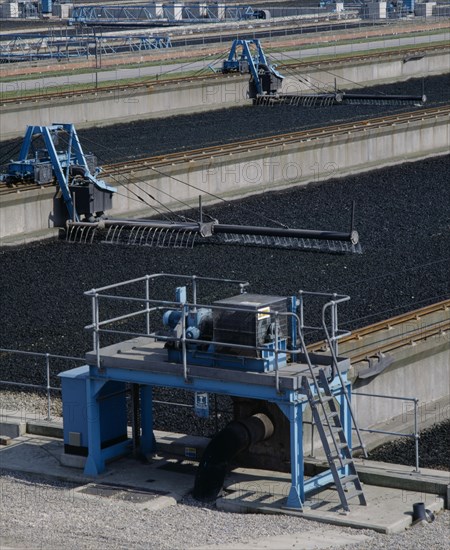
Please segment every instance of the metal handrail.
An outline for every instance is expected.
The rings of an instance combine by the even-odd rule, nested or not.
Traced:
[[[365,457],[367,458],[367,453],[356,419],[351,403],[350,397],[345,387],[345,383],[338,365],[338,346],[336,334],[337,322],[337,305],[342,302],[346,301],[350,298],[345,299],[341,297],[326,303],[322,309],[322,324],[329,347],[332,358],[332,370],[336,372],[339,378],[341,385],[343,394],[346,401],[353,425],[357,435],[359,443]],[[332,334],[330,335],[326,323],[326,311],[331,307],[332,315]],[[334,377],[334,372],[332,372],[332,377]]]
[[[129,337],[152,337],[164,341],[178,342],[180,346],[184,381],[188,382],[187,343],[225,345],[230,348],[237,349],[250,349],[256,352],[267,351],[267,347],[258,345],[252,346],[218,341],[187,338],[186,333],[187,329],[186,318],[189,313],[197,308],[204,308],[227,311],[235,311],[235,308],[221,305],[207,304],[199,304],[197,300],[198,281],[218,282],[228,284],[238,284],[242,294],[249,283],[245,281],[162,273],[145,276],[86,291],[85,295],[90,296],[92,300],[92,323],[84,328],[93,332],[93,342],[97,367],[101,370],[100,343],[100,334],[118,334]],[[349,296],[335,293],[313,292],[300,290],[297,298],[297,313],[273,311],[268,314],[275,319],[275,341],[271,350],[274,355],[275,387],[278,393],[280,389],[279,366],[279,353],[288,354],[292,357],[302,352],[306,355],[310,372],[315,380],[311,362],[307,352],[303,334],[305,326],[304,319],[303,296],[314,296],[322,298],[331,298],[333,302],[327,302],[322,311],[322,327],[307,327],[319,330],[324,330],[331,347],[336,353],[332,354],[332,373],[337,367],[337,340],[349,334],[349,331],[339,331],[337,321],[337,304],[350,300]],[[192,285],[192,302],[157,300],[150,299],[149,281],[166,277],[190,281]],[[176,337],[159,334],[150,330],[150,312],[165,308],[169,307],[180,311],[181,329],[181,335]],[[145,304],[146,308],[100,321],[99,310],[99,302],[100,298]],[[280,347],[278,325],[279,316],[292,316],[296,329],[301,338],[301,346],[297,349],[285,349]],[[146,332],[128,331],[106,328],[113,323],[141,316],[146,314]],[[100,293],[146,281],[145,298],[105,294]],[[332,314],[331,337],[328,331],[325,320],[326,309],[332,304]],[[252,308],[242,307],[238,310],[257,316],[259,312]],[[341,384],[344,384],[339,372]]]
[[[57,359],[81,362],[85,363],[85,359],[83,358],[68,356],[46,353],[32,352],[2,348],[0,348],[0,353],[4,353],[18,355],[30,356],[34,357],[45,358],[46,374],[46,384],[44,385],[14,382],[8,381],[0,380],[0,385],[5,385],[28,388],[40,389],[46,391],[47,399],[47,421],[51,421],[51,392],[56,391],[60,392],[61,388],[51,386],[50,379],[50,359]]]
[[[28,388],[40,390],[46,390],[47,394],[47,421],[51,421],[51,393],[52,391],[61,393],[61,388],[51,386],[49,381],[50,379],[50,359],[57,359],[74,361],[86,363],[85,358],[82,358],[49,353],[37,352],[31,352],[6,348],[0,348],[0,353],[9,354],[30,356],[31,357],[46,358],[47,376],[47,384],[31,384],[29,383],[0,380],[0,385],[12,386],[22,388]],[[158,404],[176,406],[186,408],[195,409],[194,405],[170,401],[167,401],[154,399],[153,403]],[[225,412],[227,411],[217,409],[218,412]]]
[[[61,392],[61,388],[53,387],[50,384],[50,359],[56,359],[85,362],[84,358],[47,353],[31,352],[4,348],[0,348],[0,353],[20,355],[43,358],[46,358],[46,367],[47,383],[44,385],[32,384],[0,380],[0,385],[4,385],[45,390],[47,394],[47,421],[51,421],[51,392],[56,391]],[[392,396],[353,391],[353,395],[408,401],[414,402],[414,434],[407,434],[383,430],[367,428],[359,428],[360,432],[377,433],[402,437],[414,438],[415,442],[415,472],[419,473],[419,443],[420,435],[418,431],[418,409],[419,399],[415,398],[398,396]],[[300,350],[288,351],[293,353],[304,352],[308,366],[314,381],[315,379],[312,365],[304,341],[303,336],[299,334],[301,345]],[[155,400],[154,402],[160,404],[170,404],[176,406],[193,408],[191,405]],[[311,435],[311,456],[314,456],[313,441],[313,435]],[[310,423],[313,431],[314,426],[314,422],[303,421],[306,423]],[[294,316],[299,320],[298,315],[292,314]],[[286,352],[286,350],[281,351]]]
[[[396,436],[412,438],[415,440],[415,472],[420,474],[419,463],[419,442],[420,436],[418,430],[418,409],[419,399],[415,397],[391,396],[380,394],[374,394],[363,392],[357,392],[353,391],[352,394],[368,397],[372,397],[390,399],[405,401],[409,401],[414,403],[414,434],[406,434],[402,433],[368,428],[360,428],[360,431],[371,433],[377,433]]]

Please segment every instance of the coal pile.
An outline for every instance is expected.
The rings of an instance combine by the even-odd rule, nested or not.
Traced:
[[[363,254],[345,255],[233,246],[201,245],[192,249],[156,249],[141,247],[72,244],[58,241],[0,250],[0,318],[1,347],[81,357],[92,346],[91,337],[83,328],[91,321],[90,301],[82,295],[85,290],[157,272],[175,273],[243,279],[251,282],[250,291],[265,294],[289,295],[301,289],[348,293],[352,300],[341,310],[340,323],[349,328],[357,328],[447,298],[450,294],[449,272],[450,268],[450,189],[448,182],[450,155],[318,184],[265,194],[206,209],[207,213],[225,223],[264,224],[267,217],[279,220],[292,227],[318,229],[348,230],[351,200],[357,203],[356,227],[360,232]],[[156,428],[194,432],[207,435],[215,429],[211,421],[198,420],[170,406],[159,406],[155,412]],[[42,369],[38,381],[34,363],[21,358],[1,369],[0,380],[20,379],[28,383],[42,383]],[[172,399],[193,399],[166,391],[157,395]],[[52,384],[58,384],[57,373],[67,367],[54,365]],[[226,400],[217,405],[227,407]]]
[[[450,419],[435,426],[420,432],[419,447],[419,466],[423,467],[441,470],[450,471]],[[414,440],[403,438],[388,443],[370,452],[369,459],[383,462],[400,464],[405,465],[415,465],[415,447]]]

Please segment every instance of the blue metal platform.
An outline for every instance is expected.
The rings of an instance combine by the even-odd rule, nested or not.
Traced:
[[[140,454],[146,456],[155,450],[152,411],[152,387],[175,388],[195,392],[204,392],[263,401],[276,405],[289,422],[291,486],[285,507],[301,510],[309,496],[334,483],[342,497],[345,485],[355,477],[351,455],[353,415],[350,404],[351,390],[347,377],[350,361],[337,355],[337,340],[348,333],[337,328],[337,303],[349,300],[347,296],[301,292],[296,296],[286,297],[287,307],[283,312],[273,296],[267,296],[276,307],[262,307],[258,301],[261,295],[245,294],[247,282],[167,274],[156,274],[86,292],[92,301],[93,323],[87,327],[93,332],[94,349],[86,354],[86,365],[81,376],[85,382],[87,433],[82,438],[87,441],[86,475],[96,476],[105,471],[107,461],[131,451],[131,442],[122,438],[123,427],[116,432],[104,428],[107,421],[114,423],[114,414],[104,402],[118,394],[124,397],[117,409],[120,416],[125,405],[125,384],[130,384],[133,397],[133,414],[140,417],[142,426],[133,425],[134,450],[139,446]],[[307,480],[304,475],[303,426],[305,411],[311,407],[331,469]],[[319,328],[305,325],[304,297],[311,296],[322,302],[323,327],[330,346],[327,353],[308,353],[303,332]],[[229,299],[216,301],[208,307],[198,301],[199,286],[211,284],[239,285],[240,294]],[[187,302],[187,287],[177,287],[176,301],[149,298],[154,286],[167,279],[180,279],[192,286],[192,300]],[[127,303],[126,313],[105,319],[100,315],[100,305],[106,301]],[[66,381],[66,392],[63,385],[63,406],[79,397],[79,387],[73,391],[70,386],[73,375],[69,372],[60,374]],[[242,336],[244,324],[257,339],[254,347],[241,343],[233,344],[237,329]],[[144,284],[144,298],[122,295],[130,284],[135,289]],[[144,331],[128,330],[125,323],[144,318]],[[201,324],[205,319],[205,311],[211,313],[210,321],[215,323],[213,336]],[[165,326],[165,330],[155,329],[152,323],[171,318],[173,313],[176,322]],[[240,368],[229,368],[230,358],[253,357],[253,361],[242,361]],[[100,346],[100,339],[107,335],[111,338],[127,338],[108,346]],[[327,328],[324,317],[331,310],[331,329]],[[202,358],[209,353],[213,360],[205,365]],[[324,406],[331,401],[331,414]],[[180,354],[169,354],[170,349],[178,350]],[[323,421],[318,412],[319,408],[326,417]],[[136,305],[136,309],[130,312],[130,303]],[[225,310],[226,324],[220,316]],[[349,509],[343,495],[343,507]],[[278,337],[281,330],[286,338]],[[219,342],[218,333],[223,335]]]
[[[265,400],[277,405],[290,421],[291,459],[291,487],[286,506],[301,509],[309,494],[330,483],[333,479],[329,470],[305,481],[303,471],[303,416],[308,404],[307,396],[301,390],[302,377],[309,375],[308,365],[304,363],[292,363],[282,369],[279,379],[280,392],[275,387],[275,372],[256,373],[192,365],[188,365],[188,380],[185,381],[182,364],[168,362],[166,351],[162,342],[149,342],[147,338],[137,338],[104,348],[100,350],[101,369],[96,368],[97,354],[93,351],[86,354],[86,360],[89,365],[88,402],[87,416],[89,428],[89,452],[85,470],[86,475],[98,475],[104,471],[107,460],[120,456],[127,450],[131,451],[130,442],[123,442],[106,449],[101,449],[100,424],[96,419],[102,419],[97,396],[107,381],[120,381],[140,385],[142,425],[141,452],[145,455],[155,450],[154,445],[152,410],[152,387],[156,386],[182,389],[194,392],[208,392],[231,396]],[[340,380],[337,376],[330,385],[342,410],[341,424],[346,427],[347,439],[351,439],[351,417],[346,413]],[[330,357],[317,354],[310,356],[317,370],[330,367]],[[339,361],[340,373],[345,375],[350,365],[349,360],[343,359]]]

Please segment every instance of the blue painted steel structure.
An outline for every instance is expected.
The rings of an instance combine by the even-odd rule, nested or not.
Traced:
[[[8,174],[3,176],[9,184],[15,181],[26,181],[41,184],[51,183],[55,178],[61,191],[67,210],[69,219],[79,221],[80,218],[72,196],[80,191],[81,187],[91,184],[97,191],[110,195],[117,190],[96,177],[100,169],[96,169],[94,174],[91,173],[86,156],[83,151],[77,134],[73,124],[54,124],[49,126],[28,126],[21,148],[18,159],[8,164]],[[61,132],[65,133],[67,140],[64,150],[57,150],[58,137]],[[34,151],[34,140],[40,136],[42,138],[45,148]]]
[[[52,13],[52,0],[42,0],[42,12],[45,13]]]
[[[152,24],[159,25],[163,24],[178,25],[208,23],[227,21],[238,21],[252,19],[265,19],[266,15],[263,10],[255,10],[250,6],[227,6],[226,4],[210,3],[196,5],[185,5],[181,2],[169,4],[163,4],[151,3],[144,5],[116,6],[112,5],[96,6],[75,6],[68,24],[106,24],[110,25],[119,24]]]
[[[407,10],[407,13],[414,13],[415,1],[416,0],[403,0],[403,7],[406,12]]]
[[[222,72],[227,73],[231,72],[250,73],[255,87],[257,95],[261,95],[265,92],[270,94],[277,90],[281,85],[281,83],[284,78],[276,69],[274,65],[270,65],[261,46],[259,39],[246,40],[242,39],[235,39],[232,44],[228,57],[223,63]],[[267,74],[271,82],[269,86],[265,86],[264,77]]]
[[[349,332],[339,330],[337,324],[337,304],[349,300],[347,296],[302,292],[285,300],[290,311],[280,311],[271,306],[239,307],[239,315],[255,316],[257,340],[254,346],[232,343],[233,336],[226,340],[216,341],[215,332],[207,339],[205,325],[198,325],[199,331],[188,337],[189,326],[188,319],[206,307],[227,315],[236,313],[232,304],[223,299],[206,306],[198,301],[199,285],[215,284],[239,286],[241,299],[253,304],[255,295],[245,293],[248,283],[244,281],[166,274],[155,274],[86,292],[92,302],[92,324],[86,327],[93,332],[94,350],[86,355],[86,394],[88,455],[84,473],[95,477],[105,470],[107,460],[120,456],[130,448],[130,441],[122,441],[105,447],[101,432],[104,413],[99,395],[110,382],[138,385],[140,392],[142,424],[139,436],[141,453],[145,455],[156,449],[152,425],[152,387],[166,387],[266,401],[276,404],[290,422],[291,488],[285,505],[290,508],[302,509],[309,495],[349,475],[349,461],[340,456],[340,447],[336,446],[338,456],[327,456],[330,461],[341,461],[335,468],[308,479],[304,479],[303,422],[305,410],[322,397],[323,387],[327,388],[329,398],[338,400],[341,431],[347,447],[351,449],[353,415],[350,403],[350,386],[347,379],[348,361],[338,357],[337,341]],[[179,279],[191,285],[192,300],[187,302],[186,287],[179,287],[175,301],[152,298],[160,282],[165,283],[167,279]],[[305,346],[304,331],[323,330],[329,345],[331,355],[309,355]],[[272,361],[275,368],[262,371],[227,368],[232,354],[254,356],[255,361]],[[109,300],[129,302],[131,298],[136,304],[136,310],[110,319],[102,319],[99,304]],[[323,326],[310,326],[305,323],[304,302],[311,296],[325,303],[322,308]],[[167,332],[167,321],[171,314],[166,315],[166,329],[161,329],[161,311],[180,312]],[[135,290],[141,282],[144,287],[143,298],[126,296],[123,292],[130,284]],[[141,318],[144,322],[144,331],[127,330],[123,323]],[[106,334],[122,338],[119,343],[102,348],[99,341]],[[209,354],[215,359],[207,366],[194,354],[197,349]],[[167,346],[173,346],[181,352],[175,359],[167,360]],[[269,331],[262,333],[258,322],[263,320]],[[262,335],[273,338],[269,345],[261,340]],[[286,337],[288,344],[281,346],[282,336]],[[62,400],[72,399],[69,391]],[[331,322],[325,321],[330,311]],[[285,325],[280,322],[281,318],[289,322]],[[234,315],[233,323],[241,321]],[[322,387],[317,379],[322,376]],[[283,359],[288,354],[289,362]]]
[[[170,37],[166,36],[134,35],[124,35],[114,36],[109,34],[105,36],[79,35],[74,36],[60,37],[53,35],[47,35],[15,36],[0,43],[0,58],[9,62],[40,59],[63,59],[81,57],[89,58],[98,55],[105,55],[168,48],[172,47]]]

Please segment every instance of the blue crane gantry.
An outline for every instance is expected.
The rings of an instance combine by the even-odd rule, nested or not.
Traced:
[[[100,169],[96,167],[96,158],[92,155],[84,155],[77,133],[73,124],[54,124],[49,126],[28,126],[20,151],[18,159],[9,163],[7,175],[3,176],[7,184],[13,185],[19,182],[26,182],[41,185],[56,182],[60,189],[67,211],[69,220],[80,221],[82,215],[87,219],[95,219],[111,208],[112,196],[116,189],[97,177]],[[62,133],[65,135],[64,149],[56,150]],[[35,150],[35,143],[40,137],[43,147]]]

